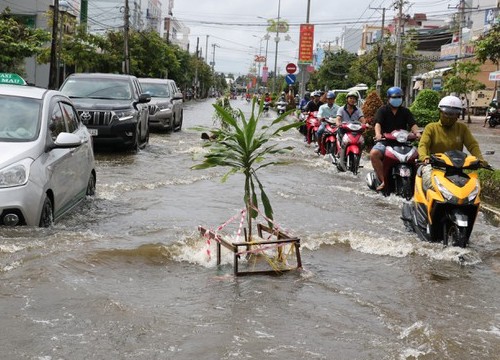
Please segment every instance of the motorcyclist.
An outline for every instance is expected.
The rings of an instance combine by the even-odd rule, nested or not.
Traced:
[[[420,136],[416,122],[410,110],[402,105],[404,92],[400,87],[392,87],[387,90],[388,103],[380,107],[375,114],[374,123],[375,134],[374,138],[377,142],[370,152],[370,159],[376,175],[379,180],[380,184],[375,190],[380,191],[385,187],[385,180],[383,177],[384,172],[383,165],[383,160],[386,146],[382,139],[384,133],[388,133],[398,129],[408,129],[412,132],[419,138]]]
[[[489,110],[489,109],[493,108],[495,112],[497,112],[499,111],[499,107],[498,102],[496,98],[494,98],[489,105],[488,112]],[[488,121],[488,116],[486,116],[485,119],[483,126],[484,127],[485,127]]]
[[[315,91],[310,95],[312,95],[312,99],[307,103],[304,109],[305,112],[313,112],[318,111],[320,106],[324,104],[320,101],[320,96],[321,96],[320,92],[316,91]]]
[[[308,102],[310,101],[311,95],[309,92],[305,92],[304,95],[304,96],[300,101],[299,105],[299,109],[302,111],[304,111],[304,109]]]
[[[269,93],[267,92],[265,93],[264,102],[269,103],[271,102],[271,97]]]
[[[418,147],[419,160],[426,164],[422,169],[422,179],[424,188],[428,189],[432,187],[431,173],[432,167],[429,163],[430,155],[436,153],[440,153],[452,150],[463,150],[464,145],[471,154],[479,159],[484,167],[488,165],[483,157],[478,143],[465,123],[457,122],[462,110],[461,102],[459,98],[455,96],[446,96],[441,99],[438,106],[440,115],[439,121],[430,123],[425,127],[421,138]]]
[[[336,94],[334,91],[328,91],[326,95],[326,99],[327,103],[320,106],[319,108],[317,117],[321,122],[316,134],[317,136],[317,144],[318,148],[317,152],[319,152],[320,147],[321,143],[321,138],[324,132],[326,127],[326,123],[325,119],[336,116],[339,108],[338,104],[335,104]]]
[[[357,92],[351,91],[347,93],[346,101],[346,105],[339,108],[337,114],[336,118],[336,122],[337,126],[340,126],[342,122],[349,122],[358,121],[364,123],[365,121],[363,113],[361,109],[356,106],[358,101],[358,96]]]

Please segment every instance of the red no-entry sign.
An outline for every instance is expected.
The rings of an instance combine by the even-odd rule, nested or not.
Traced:
[[[289,63],[286,65],[286,69],[287,73],[292,74],[296,72],[297,68],[297,66],[293,63]]]

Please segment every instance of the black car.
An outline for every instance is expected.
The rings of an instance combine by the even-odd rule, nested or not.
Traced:
[[[135,76],[114,74],[96,73],[77,73],[69,76],[61,86],[60,91],[72,99],[82,121],[92,135],[96,146],[103,145],[119,146],[134,150],[145,147],[149,140],[148,103],[151,99],[150,95],[143,93],[140,83]]]

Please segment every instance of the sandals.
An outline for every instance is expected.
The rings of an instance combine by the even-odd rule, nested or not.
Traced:
[[[381,183],[380,185],[376,187],[376,191],[382,191],[384,189],[385,185],[385,183]]]

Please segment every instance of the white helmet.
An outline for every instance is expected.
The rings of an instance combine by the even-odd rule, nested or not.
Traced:
[[[454,96],[444,96],[439,103],[438,108],[443,112],[449,115],[459,115],[462,111],[462,103],[460,99],[458,97]]]

